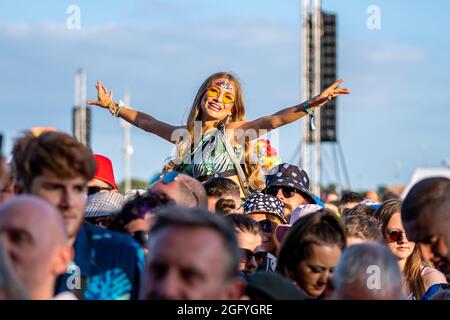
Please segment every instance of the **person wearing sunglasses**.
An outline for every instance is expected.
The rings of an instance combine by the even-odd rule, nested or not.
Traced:
[[[310,181],[306,172],[302,169],[294,165],[283,163],[273,168],[266,178],[266,186],[264,193],[278,198],[284,205],[284,214],[289,222],[292,212],[301,205],[312,204],[318,204],[316,199],[313,194],[309,191]]]
[[[275,197],[273,196],[261,193],[253,193],[244,203],[244,214],[257,221],[261,230],[262,238],[262,249],[268,253],[265,263],[260,266],[260,269],[267,271],[274,271],[276,266],[277,246],[277,242],[274,235],[277,225],[287,223],[283,211],[283,203]]]
[[[96,172],[93,179],[88,182],[87,188],[87,192],[88,196],[101,192],[118,192],[117,186],[115,180],[113,167],[112,162],[110,159],[102,155],[94,154],[95,159],[97,167]]]
[[[146,254],[146,243],[148,239],[150,230],[156,218],[155,211],[163,206],[174,205],[175,203],[171,198],[164,193],[156,191],[150,190],[141,194],[137,192],[129,199],[125,203],[119,212],[113,214],[108,222],[107,227],[110,230],[126,233],[130,235],[140,244]]]
[[[428,288],[434,284],[446,282],[445,276],[436,269],[426,265],[422,260],[419,248],[414,242],[409,241],[402,223],[400,209],[401,211],[401,201],[393,199],[387,201],[380,206],[374,214],[381,224],[381,230],[384,237],[384,242],[394,255],[397,257],[399,266],[403,276],[403,290],[405,295],[411,300],[421,299]]]
[[[224,217],[231,223],[234,229],[238,243],[240,252],[240,258],[239,271],[246,277],[252,275],[267,257],[267,253],[261,247],[262,241],[260,225],[254,220],[248,216],[240,214],[230,214]]]
[[[283,109],[271,115],[264,116],[252,121],[245,121],[246,115],[242,90],[240,83],[234,75],[224,72],[219,72],[208,77],[199,88],[196,95],[186,124],[181,126],[176,126],[160,121],[149,115],[113,101],[113,93],[106,88],[99,80],[96,85],[97,91],[97,100],[90,100],[87,104],[96,105],[109,110],[113,116],[119,117],[143,130],[156,135],[176,145],[177,150],[176,155],[166,166],[165,170],[175,170],[188,174],[197,179],[204,181],[216,176],[229,177],[239,184],[243,194],[248,195],[250,189],[261,190],[265,187],[260,166],[250,159],[251,150],[249,140],[253,140],[269,131],[291,123],[307,115],[313,117],[313,110],[323,106],[329,101],[341,95],[350,93],[347,88],[337,88],[344,81],[338,80],[318,95],[297,105]],[[266,91],[271,88],[262,88]],[[154,106],[162,108],[166,106]]]
[[[208,208],[208,202],[205,189],[202,183],[189,176],[176,171],[169,171],[157,177],[149,183],[151,187],[151,190],[164,193],[169,197],[174,200],[177,205],[192,208]]]

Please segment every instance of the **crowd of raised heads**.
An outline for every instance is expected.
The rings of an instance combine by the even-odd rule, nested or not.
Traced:
[[[0,299],[65,300],[132,300],[145,299],[210,300],[293,300],[334,299],[442,300],[449,298],[450,254],[450,179],[442,177],[431,177],[419,181],[405,194],[343,191],[339,193],[313,194],[308,173],[294,164],[280,162],[268,164],[250,162],[246,141],[240,144],[228,136],[224,129],[272,130],[307,116],[314,120],[313,111],[339,95],[349,93],[348,89],[338,88],[342,81],[338,81],[319,95],[299,104],[251,121],[246,121],[242,90],[237,79],[228,73],[218,73],[208,78],[199,88],[186,126],[175,127],[112,100],[112,92],[97,82],[98,99],[88,103],[98,105],[138,127],[170,141],[174,130],[193,132],[195,121],[202,121],[201,138],[176,141],[177,157],[161,166],[161,174],[150,181],[147,188],[122,192],[116,181],[117,168],[106,154],[98,154],[69,135],[60,131],[26,132],[15,140],[9,161],[0,156]],[[266,160],[274,157],[274,151],[266,144]]]

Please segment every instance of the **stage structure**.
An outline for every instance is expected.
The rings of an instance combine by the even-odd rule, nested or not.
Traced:
[[[303,101],[318,94],[328,87],[337,80],[337,15],[321,11],[321,0],[302,0],[302,29],[301,36],[302,50],[302,69],[301,84]],[[302,129],[302,140],[300,146],[300,166],[311,175],[312,192],[320,196],[323,164],[321,154],[324,143],[329,144],[334,152],[334,166],[338,189],[349,188],[350,182],[342,150],[337,137],[336,123],[337,123],[336,111],[338,98],[326,103],[325,108],[315,109],[315,130],[311,130],[310,118],[306,116]],[[340,166],[343,170],[347,181],[347,187],[341,182]],[[337,155],[339,150],[340,160]]]
[[[91,143],[90,134],[91,136],[91,110],[86,104],[86,71],[83,69],[79,69],[76,74],[75,79],[75,104],[73,108],[72,117],[72,128],[73,136],[81,143],[89,147]]]

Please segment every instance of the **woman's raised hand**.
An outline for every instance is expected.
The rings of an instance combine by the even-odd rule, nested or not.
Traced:
[[[98,94],[97,100],[89,100],[86,102],[90,105],[97,105],[104,108],[108,108],[111,101],[113,101],[113,92],[111,91],[108,92],[105,86],[99,81],[97,81],[96,86]]]
[[[319,95],[312,99],[314,104],[317,104],[314,106],[320,106],[333,99],[343,94],[350,94],[350,91],[346,88],[338,88],[339,85],[343,83],[342,79],[335,82],[329,87],[326,89]]]

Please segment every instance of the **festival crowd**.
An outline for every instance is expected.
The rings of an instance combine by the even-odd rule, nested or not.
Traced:
[[[391,193],[379,194],[373,191],[362,194],[350,191],[317,195],[311,192],[309,175],[301,167],[279,161],[263,167],[253,154],[251,144],[266,133],[307,116],[314,124],[314,110],[325,106],[328,101],[350,92],[338,81],[318,95],[301,103],[251,121],[245,120],[245,105],[240,83],[234,75],[222,72],[211,75],[198,90],[185,126],[173,126],[115,100],[112,93],[99,81],[96,85],[98,98],[87,103],[109,110],[112,116],[120,118],[175,145],[176,155],[165,164],[161,164],[161,174],[149,182],[149,188],[120,192],[115,179],[115,168],[107,155],[100,155],[68,134],[57,131],[28,131],[16,139],[11,152],[11,162],[0,156],[0,300],[133,300],[166,299],[189,300],[297,300],[323,299],[344,300],[450,300],[448,280],[450,276],[450,180],[443,177],[426,178],[416,183],[403,198]],[[270,146],[266,145],[264,156],[270,158]]]

